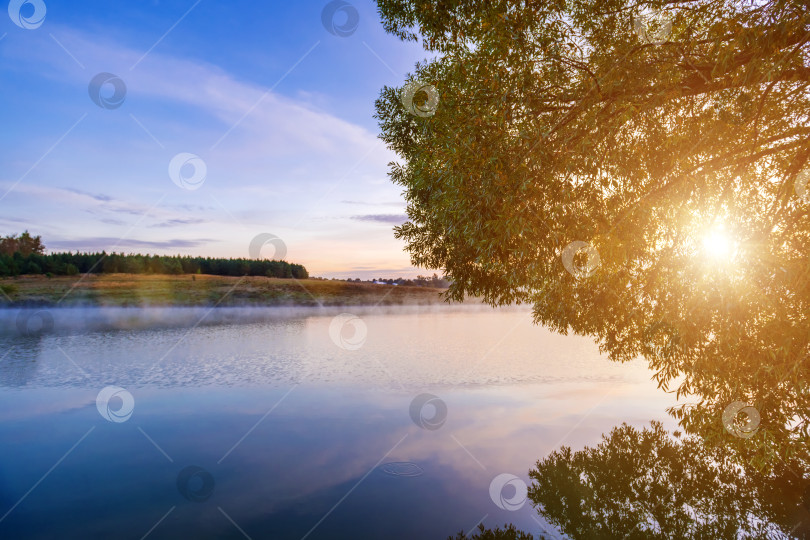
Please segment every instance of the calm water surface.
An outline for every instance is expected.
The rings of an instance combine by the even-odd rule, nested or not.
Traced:
[[[120,539],[231,538],[323,539],[328,538],[444,538],[482,523],[489,528],[509,522],[535,534],[552,530],[510,484],[491,497],[491,482],[504,472],[526,481],[535,462],[563,444],[577,448],[600,441],[600,435],[623,421],[640,427],[655,418],[672,425],[664,410],[674,399],[656,388],[643,363],[609,363],[589,338],[556,335],[532,324],[528,311],[402,308],[387,311],[354,309],[362,324],[334,322],[336,314],[303,310],[231,311],[51,310],[55,329],[36,336],[19,336],[14,323],[18,312],[3,312],[0,343],[0,538],[116,538]],[[110,385],[127,391],[112,396],[99,410],[98,393]]]

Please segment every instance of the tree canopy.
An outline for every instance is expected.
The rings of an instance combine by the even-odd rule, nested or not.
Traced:
[[[27,230],[19,235],[10,235],[0,238],[0,254],[11,256],[18,251],[21,255],[26,257],[32,254],[42,255],[46,249],[39,235],[32,237]]]
[[[492,304],[531,303],[535,320],[558,331],[592,335],[612,360],[623,361],[645,355],[661,388],[675,391],[687,401],[672,410],[686,431],[734,447],[762,468],[806,453],[809,424],[810,283],[808,279],[810,147],[810,18],[807,1],[687,0],[637,3],[626,0],[476,1],[377,0],[386,30],[406,40],[420,39],[432,57],[419,65],[403,88],[384,88],[376,104],[382,139],[402,158],[391,166],[390,179],[404,187],[409,221],[396,229],[417,266],[442,269],[452,282],[448,296],[459,301],[466,294],[479,295]],[[735,428],[738,411],[747,412],[752,437]]]

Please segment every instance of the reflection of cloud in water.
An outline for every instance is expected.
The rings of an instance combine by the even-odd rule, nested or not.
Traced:
[[[272,475],[278,485],[258,487],[259,493],[248,491],[240,495],[236,507],[243,508],[258,498],[269,501],[268,512],[287,513],[305,505],[324,513],[388,453],[383,462],[413,462],[422,468],[431,485],[395,484],[407,493],[415,515],[430,515],[427,508],[456,515],[460,509],[471,509],[492,515],[490,526],[505,520],[523,525],[524,530],[537,530],[529,504],[520,513],[502,512],[491,506],[488,490],[492,478],[503,472],[513,473],[528,481],[527,473],[537,460],[556,448],[556,443],[579,447],[599,441],[602,433],[621,421],[644,426],[652,416],[666,421],[665,407],[671,403],[668,398],[651,399],[653,392],[638,392],[638,385],[615,388],[607,398],[601,401],[605,387],[587,383],[569,384],[569,401],[550,400],[548,385],[526,385],[520,388],[446,388],[441,397],[448,402],[448,422],[438,431],[424,431],[411,424],[407,412],[411,394],[396,392],[351,392],[344,394],[301,388],[270,422],[246,451],[252,470],[280,469]],[[357,496],[373,509],[375,472],[371,474]],[[281,468],[275,458],[281,454],[280,462],[298,459],[296,468]],[[301,443],[282,451],[292,437]],[[552,402],[556,404],[554,414],[545,414]],[[254,410],[254,418],[263,411]]]
[[[536,384],[426,388],[448,403],[448,421],[437,431],[420,430],[408,415],[414,392],[356,385],[301,384],[263,421],[257,423],[290,388],[265,386],[160,388],[147,385],[133,391],[138,408],[130,423],[116,425],[102,421],[93,401],[97,389],[28,388],[22,396],[0,393],[0,410],[4,411],[0,437],[15,442],[9,446],[7,464],[26,459],[29,446],[37,443],[41,453],[16,483],[7,484],[8,493],[25,492],[28,477],[53,465],[40,456],[61,455],[93,424],[97,428],[71,457],[71,466],[38,489],[64,491],[63,481],[75,481],[73,471],[81,471],[86,492],[81,501],[57,497],[52,504],[54,526],[64,523],[83,503],[102,507],[106,516],[99,529],[125,526],[146,531],[171,505],[179,505],[175,482],[178,471],[192,463],[211,472],[218,486],[211,499],[190,514],[183,506],[160,526],[165,537],[221,530],[216,506],[221,506],[252,535],[269,530],[282,537],[300,537],[378,463],[413,461],[425,472],[415,478],[395,478],[374,470],[319,528],[320,537],[334,537],[336,531],[356,532],[356,537],[379,537],[378,528],[395,526],[419,536],[419,522],[449,535],[489,514],[488,527],[510,520],[528,530],[537,530],[530,505],[509,514],[493,506],[488,490],[492,478],[505,471],[526,479],[527,470],[572,428],[577,427],[563,443],[578,447],[598,441],[599,435],[621,421],[645,423],[652,417],[663,418],[666,404],[649,381],[623,383],[573,382],[562,385]],[[136,430],[141,427],[175,460],[172,464]],[[18,508],[20,523],[34,519],[34,508]],[[56,426],[66,434],[43,442],[40,434],[53,432]],[[580,421],[608,389],[612,393],[584,420]],[[257,426],[226,458],[222,456],[253,427]],[[31,414],[38,402],[40,414]]]

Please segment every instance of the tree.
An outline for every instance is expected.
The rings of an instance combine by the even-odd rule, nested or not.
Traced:
[[[35,262],[30,260],[25,263],[24,270],[24,274],[42,274],[42,268]]]
[[[413,76],[425,91],[408,97],[423,108],[416,115],[398,88],[384,87],[376,105],[383,141],[402,158],[390,170],[391,180],[405,188],[409,221],[395,229],[417,266],[440,269],[452,280],[447,297],[460,301],[468,294],[480,296],[492,305],[531,302],[535,320],[557,331],[593,335],[612,360],[625,361],[644,354],[660,386],[696,402],[671,409],[686,430],[733,446],[763,467],[796,454],[807,454],[810,408],[807,374],[810,370],[810,285],[807,262],[810,230],[806,183],[810,180],[810,91],[808,19],[806,2],[779,0],[757,2],[722,0],[635,3],[625,0],[547,2],[448,0],[439,8],[425,0],[378,0],[385,29],[405,40],[421,39],[434,58],[416,66]],[[735,437],[721,418],[737,401],[753,405],[761,420],[754,438]],[[662,9],[657,20],[648,10]]]
[[[27,257],[32,254],[44,255],[45,247],[43,244],[40,236],[32,237],[27,230],[19,236],[9,235],[0,239],[0,253],[8,255],[13,255],[16,251]]]
[[[804,481],[783,464],[776,473],[764,475],[755,470],[741,468],[733,452],[726,446],[707,447],[701,438],[667,433],[659,422],[652,422],[651,427],[638,430],[625,424],[614,429],[595,447],[576,452],[565,446],[539,462],[529,474],[533,481],[528,496],[544,517],[571,538],[786,538],[788,533],[803,534],[810,532],[810,526],[801,531],[796,522],[797,509],[801,509]]]

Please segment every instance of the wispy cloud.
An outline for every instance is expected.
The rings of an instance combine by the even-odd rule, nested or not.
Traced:
[[[41,202],[56,202],[64,206],[93,210],[108,210],[128,214],[141,214],[149,207],[134,202],[119,200],[107,195],[91,193],[73,188],[53,187],[29,184],[18,184],[12,193],[27,195]],[[0,186],[5,187],[7,183],[0,182]]]
[[[151,228],[162,228],[173,227],[206,223],[209,221],[205,219],[195,218],[174,218],[150,225]]]
[[[407,216],[403,214],[373,214],[369,215],[358,215],[352,216],[352,219],[360,221],[393,224],[401,224],[407,221]]]
[[[95,194],[86,192],[75,188],[66,187],[62,188],[69,192],[79,195],[86,196],[98,201],[103,202],[109,202],[113,201],[113,197],[103,194]]]
[[[122,226],[127,225],[125,221],[113,218],[103,218],[99,220],[101,221],[101,222],[109,225],[118,226]]]
[[[167,207],[154,207],[154,205],[121,199],[103,194],[92,193],[77,189],[70,188],[20,184],[15,188],[14,193],[28,196],[41,204],[49,203],[58,205],[63,211],[73,209],[100,216],[99,221],[109,224],[124,224],[131,223],[131,219],[118,219],[127,216],[141,216],[148,212],[156,219],[161,219],[167,222],[185,219],[176,217],[179,212],[175,208]],[[197,218],[187,218],[193,224],[201,223]],[[29,217],[41,220],[48,216],[36,215]],[[0,188],[6,185],[0,181]]]
[[[237,78],[218,66],[203,61],[174,57],[152,52],[147,61],[131,72],[129,68],[143,53],[123,46],[107,37],[84,34],[71,28],[51,25],[63,43],[88,66],[88,70],[77,70],[52,53],[52,48],[10,50],[4,54],[38,61],[53,68],[50,76],[62,82],[71,81],[85,88],[90,74],[104,66],[124,79],[128,89],[127,100],[157,100],[174,102],[184,107],[194,107],[220,122],[206,127],[211,137],[208,146],[212,146],[229,129],[240,123],[218,149],[226,149],[231,155],[240,149],[243,156],[248,157],[260,150],[263,155],[285,156],[292,152],[299,155],[302,150],[324,154],[340,155],[351,149],[366,149],[377,143],[376,135],[364,128],[306,102],[287,97],[277,92],[268,93],[266,88]],[[372,159],[390,161],[392,154],[384,150]],[[153,130],[147,116],[139,117]],[[155,133],[165,143],[164,134]]]
[[[25,224],[29,223],[29,220],[17,218],[15,217],[10,217],[0,216],[0,222],[12,223],[19,224]]]
[[[175,249],[201,247],[216,241],[209,239],[173,239],[162,241],[152,241],[132,239],[121,239],[113,237],[99,237],[74,240],[66,240],[49,242],[48,247],[50,251],[72,250],[89,251],[96,251],[109,250],[116,245],[116,251],[126,251],[126,248],[151,249]]]
[[[354,200],[342,200],[341,203],[346,204],[368,206],[390,206],[403,207],[404,203],[399,201],[379,202],[358,201]]]

